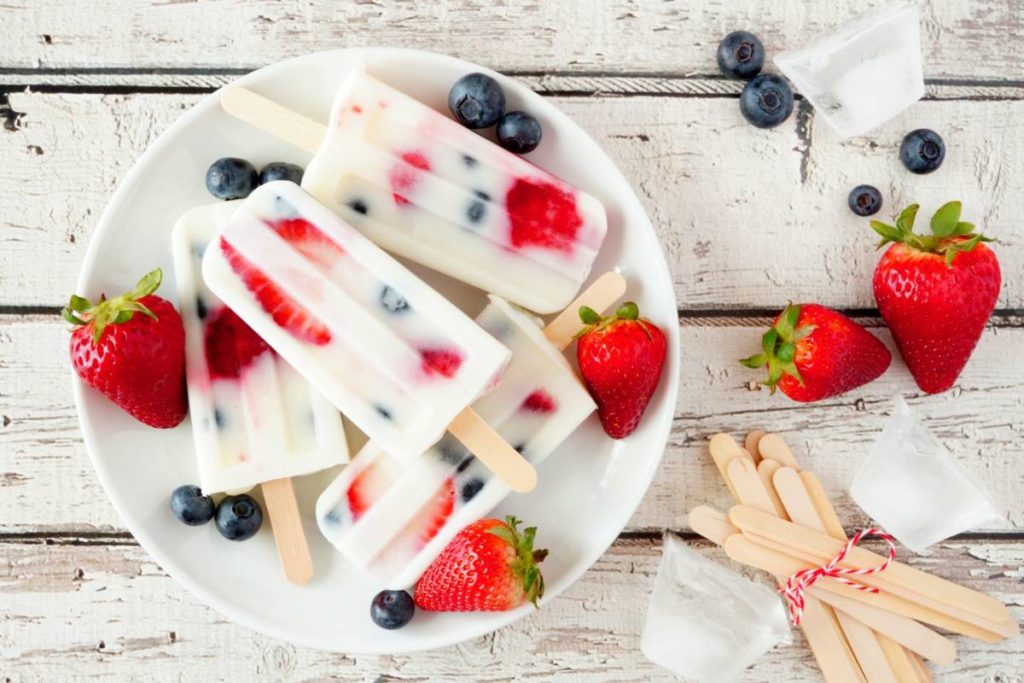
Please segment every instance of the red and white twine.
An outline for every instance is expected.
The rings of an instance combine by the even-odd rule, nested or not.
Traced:
[[[875,528],[867,528],[860,531],[849,540],[844,547],[830,562],[823,566],[802,570],[791,576],[779,592],[787,598],[791,623],[795,626],[800,626],[805,606],[805,591],[822,578],[830,578],[859,590],[875,594],[880,591],[875,587],[865,585],[845,577],[870,575],[885,571],[895,559],[895,543],[893,537]],[[878,537],[885,541],[889,547],[887,559],[878,567],[867,569],[847,569],[839,566],[853,547],[859,544],[864,539],[871,536]]]

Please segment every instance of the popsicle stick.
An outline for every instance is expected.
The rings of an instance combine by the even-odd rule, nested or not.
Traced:
[[[951,664],[956,658],[956,648],[952,641],[908,617],[858,601],[849,597],[827,591],[819,584],[810,588],[809,593],[829,605],[857,619],[877,632],[883,634],[910,649],[939,664]],[[689,525],[696,533],[724,547],[730,537],[736,535],[742,538],[741,532],[730,522],[725,514],[706,506],[699,506],[692,510],[688,518]],[[790,558],[782,555],[780,563],[792,562]]]
[[[782,465],[798,469],[800,469],[795,457],[784,440],[778,434],[766,434],[758,441],[758,449],[762,459],[770,459],[781,463]]]
[[[837,616],[840,625],[869,683],[897,683],[897,677],[885,657],[881,647],[870,628],[841,611]],[[790,519],[797,524],[824,532],[824,526],[798,472],[790,467],[779,467],[773,477],[774,487]]]
[[[772,481],[772,476],[782,465],[776,461],[772,460],[762,460],[757,467],[758,474],[762,481],[766,490],[774,505],[776,510],[777,516],[786,517],[785,509],[775,490]]]
[[[922,659],[915,653],[910,653],[911,662],[917,672],[919,681],[922,683],[932,683],[934,679],[934,675],[932,671]]]
[[[598,312],[604,312],[624,295],[627,286],[625,278],[618,272],[611,271],[603,274],[573,301],[544,328],[544,334],[555,348],[562,350],[569,346],[583,325],[579,317],[580,306],[588,306]]]
[[[1000,642],[1005,637],[993,631],[889,593],[867,593],[830,579],[822,579],[810,591],[821,589],[840,596],[959,634],[990,643]],[[779,576],[790,576],[802,570],[819,566],[758,544],[741,532],[728,537],[723,545],[729,557],[734,560]]]
[[[755,430],[748,434],[745,439],[745,447],[757,463],[759,463],[763,460],[759,450],[759,441],[766,433],[762,430]]]
[[[220,94],[221,107],[228,114],[309,152],[316,153],[326,132],[326,126],[245,88],[238,86],[230,86],[223,89]]]
[[[801,628],[825,678],[829,683],[848,682],[867,682],[831,608],[826,607],[813,596],[806,597]],[[747,505],[755,506],[770,514],[775,514],[776,508],[759,475],[751,455],[731,438],[725,435],[718,435],[712,439],[712,455],[721,469],[724,465],[723,476],[732,487],[737,500]],[[776,576],[777,584],[782,585],[783,577]]]
[[[291,479],[283,478],[266,482],[261,484],[278,552],[286,578],[292,583],[298,585],[305,585],[312,579],[313,567]]]
[[[879,641],[883,654],[882,659],[890,666],[896,677],[899,683],[919,683],[919,677],[918,672],[915,667],[906,651],[895,642],[887,639],[883,639]]]
[[[953,583],[898,562],[893,562],[885,572],[879,574],[858,576],[858,581],[884,589],[893,590],[897,588],[919,595],[996,624],[1001,624],[1010,620],[1010,613],[1004,605],[990,596]],[[771,540],[793,550],[827,562],[842,550],[845,544],[824,534],[785,521],[752,507],[737,506],[730,510],[729,519],[742,530]],[[886,558],[860,547],[854,547],[847,554],[841,566],[854,569],[870,569],[882,564]]]
[[[873,617],[869,614],[866,620],[862,612],[860,619],[869,626],[879,618],[890,621],[903,622],[893,640],[901,644],[910,643],[909,647],[917,652],[929,651],[928,657],[939,663],[950,664],[955,660],[956,652],[954,643],[911,620],[887,613],[881,613],[882,617]],[[799,473],[799,482],[793,480],[793,474],[782,474],[783,485],[796,489],[798,483],[802,483],[806,503],[810,503],[816,512],[818,524],[804,525],[823,531],[831,537],[843,542],[848,540],[845,531],[819,481],[813,473],[805,471]],[[900,647],[888,648],[890,666],[898,673],[905,670],[904,663],[909,654]],[[790,516],[795,522],[802,523],[797,518]],[[885,650],[887,644],[882,644]]]
[[[465,408],[448,426],[448,431],[452,434],[513,491],[525,493],[534,489],[537,482],[537,474],[533,465],[526,460],[471,408]]]
[[[740,500],[728,474],[728,466],[730,461],[737,457],[747,457],[747,452],[740,448],[733,438],[727,434],[721,433],[713,436],[709,441],[709,450],[718,470],[731,494],[734,500]]]

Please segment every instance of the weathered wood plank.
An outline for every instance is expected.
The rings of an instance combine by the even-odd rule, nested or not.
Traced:
[[[407,656],[344,656],[301,648],[248,631],[196,602],[136,545],[84,546],[3,543],[0,550],[7,561],[0,567],[0,647],[5,675],[16,680],[65,680],[72,670],[76,680],[129,680],[145,669],[147,681],[179,681],[186,663],[188,680],[243,679],[260,681],[283,680],[454,680],[473,670],[476,681],[500,681],[560,676],[574,680],[631,681],[670,681],[676,679],[643,658],[638,644],[660,554],[660,540],[619,540],[581,580],[538,613],[493,634],[451,648]],[[971,541],[944,544],[933,558],[910,560],[928,571],[1007,601],[1017,619],[1024,618],[1020,589],[1024,543]],[[1022,637],[992,646],[958,637],[959,662],[937,671],[943,681],[1016,680],[1024,651]],[[820,680],[820,675],[799,633],[793,645],[777,647],[745,673],[743,681]],[[722,553],[700,541],[690,545],[723,564],[729,564]]]
[[[689,74],[717,74],[713,50],[724,33],[740,27],[758,32],[771,53],[800,45],[866,9],[887,4],[882,0],[873,0],[840,9],[827,0],[778,2],[769,14],[758,1],[701,3],[616,0],[599,3],[525,2],[462,0],[428,3],[414,1],[340,3],[323,0],[294,4],[253,3],[242,0],[214,3],[146,1],[128,4],[107,0],[84,4],[69,0],[7,0],[0,9],[0,24],[9,28],[0,68],[53,68],[130,67],[135,69],[197,67],[253,67],[323,49],[376,45],[439,49],[501,70]],[[932,0],[922,11],[922,38],[928,76],[995,80],[1018,73],[1014,56],[1024,48],[1024,36],[1006,28],[1020,22],[1022,8],[1019,0],[963,3],[956,0]]]
[[[762,427],[785,434],[808,468],[815,470],[838,505],[840,516],[849,527],[862,526],[867,521],[845,494],[859,463],[883,425],[894,395],[903,392],[953,454],[987,486],[1010,521],[989,528],[1003,531],[1024,528],[1024,502],[1018,494],[1024,484],[1021,447],[1024,437],[1024,364],[1006,362],[1018,354],[1024,339],[1024,328],[989,329],[955,390],[941,396],[922,398],[898,360],[883,378],[857,392],[805,407],[758,389],[759,373],[741,368],[736,361],[758,345],[760,329],[736,319],[721,327],[687,324],[682,327],[682,387],[675,422],[660,472],[627,529],[642,530],[684,527],[678,519],[696,504],[728,505],[727,493],[706,454],[706,438],[720,430],[739,434]],[[3,372],[0,448],[0,532],[111,530],[123,528],[95,477],[80,438],[70,394],[64,323],[55,318],[0,318],[0,368]]]
[[[870,230],[846,209],[846,193],[856,184],[869,181],[882,189],[887,198],[886,215],[896,206],[916,199],[929,209],[954,196],[965,201],[965,214],[1001,240],[996,247],[1005,266],[1001,308],[1024,306],[1024,211],[1024,176],[1015,160],[1024,158],[1024,101],[929,101],[921,103],[872,138],[840,142],[813,116],[794,117],[778,130],[764,132],[744,124],[732,98],[600,97],[559,97],[554,100],[590,132],[615,158],[641,197],[659,234],[675,279],[680,306],[685,309],[779,307],[792,298],[854,308],[871,307],[870,274],[877,259]],[[73,286],[84,250],[104,205],[131,164],[158,135],[200,95],[11,94],[11,109],[25,113],[0,134],[0,303],[13,306],[59,305]],[[920,125],[933,127],[945,136],[950,150],[944,167],[930,176],[913,176],[899,165],[897,151],[902,132]],[[157,216],[149,229],[162,236],[174,218]]]

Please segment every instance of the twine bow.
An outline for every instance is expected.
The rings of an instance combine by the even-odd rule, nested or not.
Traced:
[[[845,577],[870,575],[885,571],[895,559],[895,543],[893,537],[875,528],[867,528],[860,531],[849,540],[841,551],[828,563],[818,567],[802,570],[791,576],[779,591],[787,599],[791,623],[795,626],[800,626],[805,606],[805,591],[822,578],[830,578],[859,590],[874,594],[880,593],[877,588],[859,583]],[[853,547],[857,545],[864,539],[871,536],[878,537],[885,541],[889,547],[887,559],[878,567],[867,569],[850,569],[839,566]]]

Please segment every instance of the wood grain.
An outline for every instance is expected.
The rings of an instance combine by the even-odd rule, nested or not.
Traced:
[[[65,680],[72,669],[77,680],[127,680],[145,671],[146,681],[178,681],[186,670],[189,680],[212,680],[223,677],[257,680],[454,680],[471,670],[480,681],[522,680],[523,674],[545,680],[561,676],[574,680],[631,681],[671,681],[675,678],[647,661],[639,651],[639,638],[660,555],[660,539],[621,540],[574,586],[534,615],[495,633],[451,648],[409,656],[349,656],[319,652],[283,643],[237,626],[193,599],[137,546],[117,540],[108,545],[77,545],[72,538],[46,543],[0,542],[0,552],[7,561],[0,568],[0,651],[6,675],[16,680]],[[918,567],[1010,601],[1015,617],[1024,619],[1024,607],[1018,599],[1024,551],[1022,542],[944,543],[933,558],[911,560]],[[937,671],[941,680],[955,683],[982,680],[1018,681],[1018,664],[1024,656],[1024,638],[990,645],[958,637],[959,662]],[[819,674],[798,632],[792,645],[778,647],[746,672],[742,681],[819,680]],[[688,543],[716,561],[728,564],[722,552],[701,541]]]
[[[883,214],[916,200],[929,211],[954,196],[964,202],[964,216],[1000,240],[996,247],[1005,268],[1000,308],[1024,308],[1024,202],[1024,177],[1015,161],[1024,157],[1024,100],[942,100],[922,102],[872,137],[840,142],[808,113],[798,114],[777,130],[762,131],[744,124],[733,98],[554,97],[554,102],[587,129],[616,160],[639,195],[662,241],[683,310],[778,308],[790,300],[811,300],[848,309],[873,306],[869,280],[877,259],[871,230],[846,208],[846,195],[853,186],[866,181],[881,188],[887,201]],[[26,93],[10,95],[11,108],[24,114],[10,130],[0,130],[0,301],[7,306],[56,306],[73,287],[84,251],[104,205],[133,162],[169,124],[199,100],[199,95],[141,93],[123,95]],[[935,174],[914,177],[897,162],[898,145],[905,130],[922,125],[942,131],[949,148],[945,165]],[[171,218],[155,217],[151,230],[169,229]]]
[[[263,3],[240,0],[213,3],[148,0],[131,3],[103,0],[84,4],[71,0],[8,0],[0,6],[0,25],[7,27],[0,68],[33,69],[128,68],[136,70],[227,67],[250,68],[318,50],[374,45],[391,45],[444,51],[503,71],[717,74],[713,51],[724,33],[741,27],[759,33],[770,53],[801,46],[866,9],[890,4],[885,0],[874,0],[838,7],[828,0],[786,0],[773,4],[771,13],[758,1],[689,3],[684,0],[609,0],[601,3],[569,2],[458,0],[425,3],[414,0],[343,2],[316,0],[300,3]],[[996,80],[1019,72],[1016,56],[1024,49],[1024,35],[1006,28],[1020,23],[1020,0],[930,0],[922,9],[922,40],[927,76],[951,79]]]
[[[707,452],[707,438],[721,430],[740,436],[756,428],[767,428],[786,437],[803,466],[818,474],[848,530],[867,522],[846,494],[848,485],[890,410],[893,396],[901,392],[955,457],[991,491],[1000,510],[1007,511],[1009,522],[988,529],[1002,532],[1024,528],[1024,502],[1019,495],[1024,421],[1024,364],[1005,362],[1024,345],[1024,328],[989,329],[955,389],[943,396],[922,401],[909,375],[897,360],[886,376],[858,391],[810,406],[798,405],[781,396],[772,397],[756,383],[761,374],[743,368],[735,361],[758,344],[760,330],[739,320],[726,327],[682,326],[682,387],[669,444],[658,475],[627,529],[633,531],[680,527],[676,520],[696,505],[706,503],[722,508],[729,498]],[[0,366],[3,370],[3,424],[0,433],[0,532],[112,530],[123,528],[96,479],[81,441],[70,393],[69,369],[65,359],[66,325],[55,316],[0,317]],[[886,332],[879,330],[879,337],[892,346]]]

